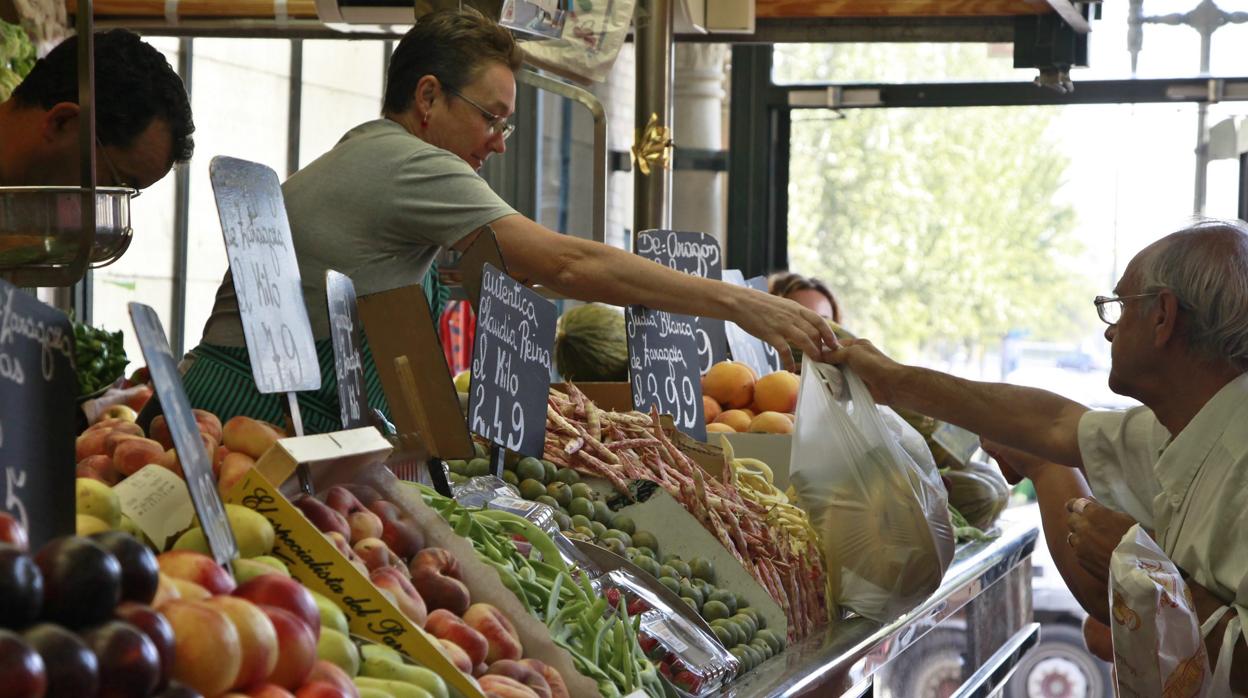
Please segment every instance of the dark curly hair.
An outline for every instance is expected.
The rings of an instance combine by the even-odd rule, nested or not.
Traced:
[[[94,41],[95,64],[96,126],[98,138],[103,145],[127,147],[157,118],[169,124],[173,137],[172,162],[185,162],[191,158],[194,144],[191,135],[194,130],[190,102],[181,79],[158,50],[142,41],[137,34],[122,29],[96,33]],[[25,79],[14,91],[12,97],[19,105],[49,109],[59,103],[78,103],[77,61],[77,37],[71,37],[57,46],[44,58],[39,60]]]
[[[501,63],[514,72],[520,68],[523,57],[509,31],[470,8],[464,10],[439,10],[423,16],[401,40],[393,53],[388,70],[383,105],[383,114],[396,114],[407,110],[412,104],[416,87],[422,77],[432,75],[448,86],[459,89],[470,83],[490,61]]]

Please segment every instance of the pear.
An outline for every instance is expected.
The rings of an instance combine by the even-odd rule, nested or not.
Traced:
[[[330,599],[315,591],[309,590],[315,601],[320,617],[322,628],[335,630],[343,634],[349,634],[349,624],[345,613]]]
[[[75,487],[76,495],[76,513],[92,516],[104,522],[108,528],[117,528],[121,522],[121,507],[119,498],[115,492],[106,484],[97,480],[86,478],[77,478]]]
[[[449,691],[443,679],[429,669],[407,664],[376,654],[366,655],[359,671],[363,676],[392,681],[397,681],[417,686],[435,698],[449,698]]]
[[[330,628],[322,627],[317,646],[317,658],[328,661],[336,665],[353,678],[359,674],[360,666],[360,659],[357,648],[346,634]]]
[[[86,514],[76,514],[76,535],[81,536],[87,536],[92,534],[110,530],[108,523],[94,516]]]
[[[353,681],[359,689],[375,689],[386,693],[395,698],[434,698],[429,692],[413,684],[395,680],[386,680],[358,675]]]
[[[243,506],[226,504],[226,513],[238,547],[240,558],[252,558],[263,556],[272,551],[275,538],[275,533],[272,524],[262,515]],[[209,554],[208,546],[203,530],[197,525],[184,533],[174,542],[173,550],[189,550]]]

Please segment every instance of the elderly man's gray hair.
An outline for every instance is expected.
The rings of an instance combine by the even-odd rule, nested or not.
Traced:
[[[1206,358],[1228,360],[1241,369],[1248,370],[1248,223],[1238,220],[1203,219],[1162,239],[1141,261],[1141,291],[1150,292],[1164,288],[1172,291],[1187,312],[1188,323],[1186,338],[1193,350]]]

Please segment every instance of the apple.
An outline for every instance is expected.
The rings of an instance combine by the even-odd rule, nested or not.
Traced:
[[[0,543],[6,543],[15,547],[23,551],[27,551],[29,547],[28,540],[26,533],[20,522],[13,516],[5,512],[0,512]]]
[[[337,686],[326,682],[317,681],[307,683],[300,687],[295,694],[295,698],[351,698],[351,694],[347,693]],[[358,689],[355,695],[358,695]]]
[[[38,618],[43,598],[43,582],[42,575],[32,558],[16,546],[0,543],[0,627],[16,629],[21,629],[32,623]]]
[[[277,662],[267,681],[289,689],[294,689],[303,684],[310,673],[317,658],[317,638],[304,620],[283,608],[274,606],[260,605],[261,609],[268,617],[276,631],[278,647]]]
[[[108,531],[91,536],[92,540],[110,552],[118,561],[122,569],[121,588],[121,598],[125,601],[133,601],[143,604],[150,603],[155,595],[159,581],[159,568],[156,557],[148,548],[132,536],[121,531]]]
[[[44,662],[39,654],[16,633],[6,630],[0,630],[0,677],[4,678],[0,685],[0,698],[40,698],[45,695],[47,683],[47,674]]]
[[[316,682],[326,683],[337,687],[352,698],[359,698],[358,691],[355,686],[350,675],[338,665],[324,659],[319,659],[313,663],[313,668],[306,681],[310,684]]]
[[[255,687],[249,688],[245,695],[249,698],[295,698],[294,694],[282,687],[271,683],[267,683]]]
[[[212,594],[230,594],[236,587],[231,575],[211,557],[202,553],[186,550],[172,550],[160,554],[157,558],[159,570],[169,576],[195,583],[207,590]]]
[[[237,588],[232,595],[251,601],[255,604],[273,606],[287,610],[306,625],[312,633],[314,648],[319,637],[320,629],[320,614],[315,601],[310,592],[294,579],[279,575],[271,574],[255,577]]]
[[[79,698],[83,696],[96,696],[99,684],[99,665],[95,654],[77,634],[55,624],[43,623],[27,629],[22,637],[41,657],[45,666],[55,668],[48,676],[47,688],[43,698]]]
[[[102,414],[103,418],[112,419],[119,419],[130,422],[135,422],[137,419],[137,411],[133,408],[126,404],[117,404],[105,409]]]
[[[275,669],[278,659],[279,645],[275,627],[266,614],[256,605],[244,599],[231,596],[217,596],[204,602],[223,612],[230,619],[239,635],[242,655],[242,664],[232,687],[240,688],[264,682]]]
[[[208,696],[217,696],[229,690],[242,664],[239,635],[230,619],[220,610],[206,603],[178,599],[167,602],[161,609],[173,630],[175,637],[175,656],[172,678]]]
[[[121,597],[121,566],[113,555],[97,543],[89,539],[75,536],[66,536],[49,541],[36,554],[35,561],[42,574],[44,585],[43,618],[73,629],[97,625],[110,618]]]
[[[116,618],[132,625],[142,631],[154,645],[160,658],[161,676],[156,689],[165,688],[173,669],[175,658],[175,638],[173,629],[163,615],[149,606],[134,602],[124,601],[116,608]]]
[[[94,652],[98,660],[100,681],[98,698],[145,698],[155,691],[162,677],[161,659],[157,648],[144,632],[124,621],[115,620],[87,631],[83,636],[83,640]]]

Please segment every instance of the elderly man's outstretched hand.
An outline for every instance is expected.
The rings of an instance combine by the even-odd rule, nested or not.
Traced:
[[[1129,528],[1137,523],[1132,517],[1112,510],[1089,498],[1074,498],[1067,502],[1068,517],[1067,521],[1068,529],[1067,542],[1073,549],[1081,567],[1097,579],[1108,582],[1110,557]]]
[[[894,382],[902,366],[885,355],[867,339],[847,339],[841,341],[838,346],[826,351],[823,358],[826,362],[844,367],[848,367],[863,380],[877,403],[888,405],[894,404]]]

